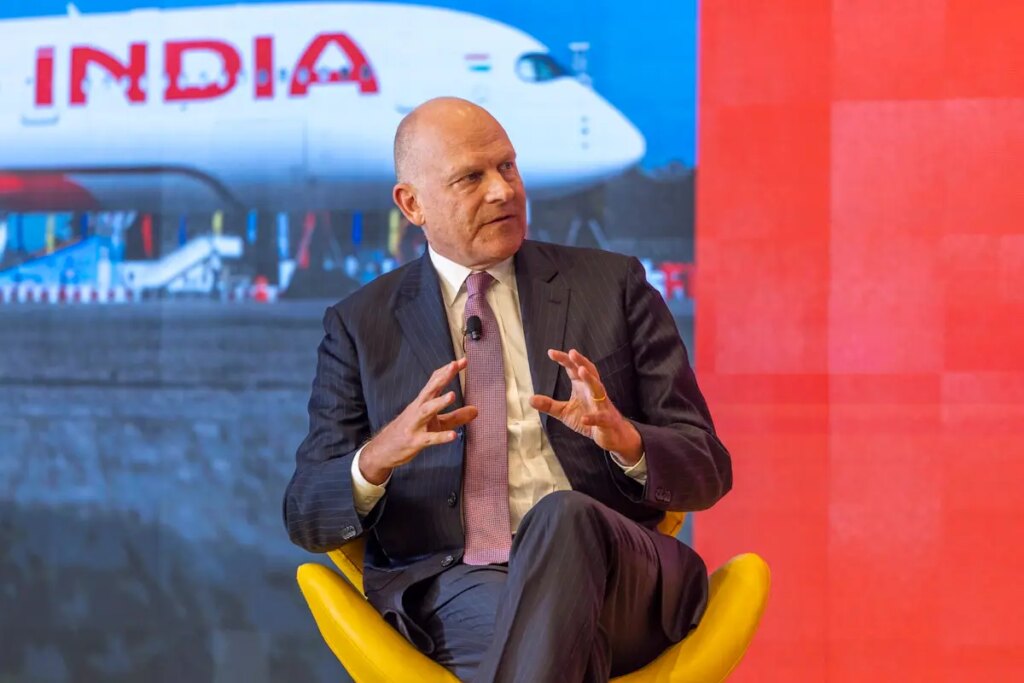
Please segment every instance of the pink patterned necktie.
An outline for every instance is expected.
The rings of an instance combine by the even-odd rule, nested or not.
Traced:
[[[482,324],[482,334],[478,340],[465,337],[467,364],[465,387],[465,402],[478,408],[478,416],[466,426],[467,439],[463,487],[465,523],[465,551],[463,560],[466,564],[477,565],[507,562],[511,543],[511,530],[509,510],[507,430],[507,407],[501,338],[495,315],[485,298],[486,289],[495,281],[487,272],[474,272],[467,279],[468,298],[465,309],[465,317],[478,316]]]

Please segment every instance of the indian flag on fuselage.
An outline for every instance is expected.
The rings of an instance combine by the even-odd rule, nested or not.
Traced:
[[[469,53],[465,55],[466,63],[470,71],[481,72],[487,72],[491,70],[491,58],[489,54],[485,53]]]

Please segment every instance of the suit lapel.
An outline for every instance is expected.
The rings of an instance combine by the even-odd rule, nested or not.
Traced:
[[[556,278],[558,271],[554,263],[534,243],[526,241],[515,257],[516,278],[529,363],[535,393],[552,397],[560,367],[546,355],[549,348],[563,349],[570,290]],[[546,429],[548,416],[542,413],[542,420]]]
[[[455,360],[448,320],[441,293],[437,274],[427,253],[420,259],[418,268],[410,268],[399,288],[397,297],[395,314],[406,340],[425,371],[430,374],[443,365]],[[457,379],[452,383],[456,394],[455,407],[461,406],[463,399],[460,383]]]

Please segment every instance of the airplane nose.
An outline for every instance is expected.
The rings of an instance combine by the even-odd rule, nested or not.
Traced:
[[[622,140],[620,154],[624,168],[630,168],[639,163],[646,154],[646,142],[645,138],[638,128],[630,121],[619,113],[623,130],[620,136]]]
[[[574,82],[567,82],[567,106],[548,115],[550,122],[556,125],[538,126],[544,120],[532,108],[517,118],[510,116],[509,135],[516,141],[522,162],[522,173],[527,188],[534,199],[557,197],[610,180],[629,170],[642,160],[646,152],[645,137],[626,116],[592,90]]]
[[[643,135],[633,123],[614,107],[607,105],[594,120],[593,113],[588,120],[584,121],[581,130],[584,148],[591,161],[591,167],[596,174],[608,177],[619,174],[636,165],[646,153],[646,141]]]

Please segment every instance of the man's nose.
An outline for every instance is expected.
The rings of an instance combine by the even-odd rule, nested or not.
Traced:
[[[511,184],[499,173],[493,173],[489,180],[487,196],[488,201],[499,203],[506,202],[510,200],[514,197],[515,191]]]

